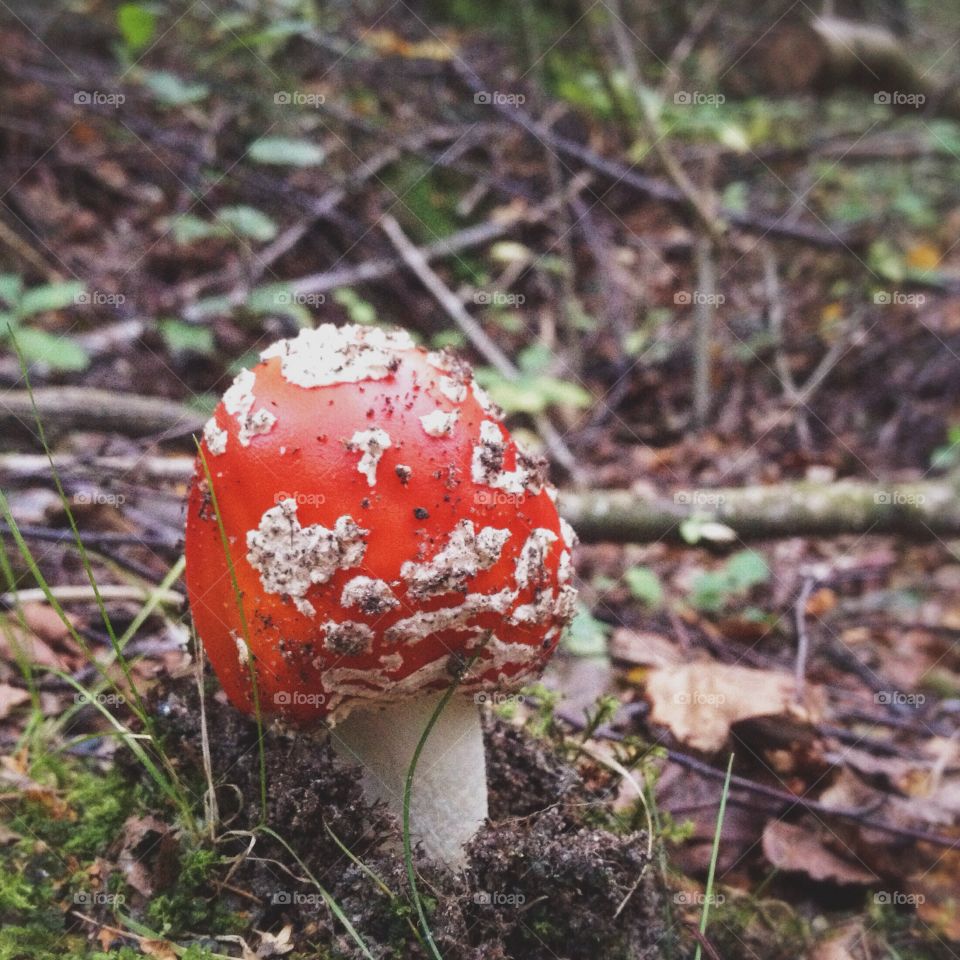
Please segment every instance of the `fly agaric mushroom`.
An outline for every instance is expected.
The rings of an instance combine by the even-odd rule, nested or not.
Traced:
[[[405,331],[326,324],[270,346],[254,368],[240,372],[205,428],[189,505],[186,533],[186,580],[196,629],[229,700],[242,711],[254,712],[253,671],[262,710],[301,727],[329,724],[337,752],[363,764],[365,790],[400,813],[404,780],[414,749],[443,693],[459,678],[456,692],[435,723],[412,789],[411,832],[431,855],[454,864],[488,812],[479,704],[493,692],[514,690],[540,673],[573,613],[576,592],[571,582],[574,533],[557,512],[544,461],[521,450],[500,422],[500,413],[474,379],[470,366],[450,353],[419,349]],[[208,471],[232,561],[235,592],[207,478]]]

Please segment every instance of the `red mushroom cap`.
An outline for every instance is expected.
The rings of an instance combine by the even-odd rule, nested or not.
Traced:
[[[355,706],[445,689],[468,659],[478,657],[462,684],[466,690],[513,689],[538,675],[572,615],[576,594],[571,582],[574,533],[558,514],[542,460],[519,450],[468,365],[448,352],[426,352],[400,330],[327,324],[274,344],[262,353],[259,365],[239,373],[204,430],[202,447],[227,536],[245,617],[241,617],[201,459],[190,496],[186,533],[187,587],[196,628],[230,701],[241,710],[253,712],[249,657],[255,666],[262,710],[301,723],[341,717]]]

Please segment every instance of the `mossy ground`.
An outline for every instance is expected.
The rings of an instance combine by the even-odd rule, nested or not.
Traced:
[[[256,831],[261,821],[256,725],[215,699],[206,700],[211,759],[219,812],[216,840],[204,835],[201,820],[205,782],[197,690],[190,680],[164,683],[151,702],[166,750],[196,800],[197,823],[178,822],[134,759],[121,750],[108,770],[82,758],[37,759],[28,774],[42,789],[7,802],[6,818],[11,835],[0,851],[0,960],[28,957],[48,960],[96,956],[109,944],[111,957],[161,950],[152,940],[176,943],[177,955],[193,960],[238,952],[224,937],[241,937],[256,950],[260,931],[277,934],[290,924],[295,957],[355,957],[361,954],[305,875],[307,870],[328,890],[375,957],[414,957],[424,955],[409,897],[398,825],[382,806],[366,803],[355,772],[338,761],[320,738],[268,729],[265,743],[269,805],[266,821],[302,859],[298,864],[280,842]],[[589,788],[555,743],[496,720],[487,729],[492,822],[471,844],[467,871],[459,875],[418,856],[415,861],[433,935],[444,958],[555,957],[659,958],[673,938],[666,920],[661,875],[647,859],[647,839],[610,814],[610,784],[601,776]],[[105,927],[129,932],[133,938],[102,932]]]

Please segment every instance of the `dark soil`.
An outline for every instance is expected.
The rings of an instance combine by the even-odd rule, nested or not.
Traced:
[[[446,960],[625,958],[660,958],[667,931],[657,871],[646,859],[646,834],[610,832],[608,792],[587,786],[553,745],[495,719],[486,728],[491,820],[470,845],[466,870],[457,874],[419,854],[414,858],[435,941]],[[411,931],[416,915],[410,903],[398,824],[382,805],[366,803],[357,772],[335,756],[322,737],[268,728],[265,748],[269,802],[268,824],[282,836],[336,901],[377,957],[426,957]],[[280,844],[263,835],[217,895],[230,899],[239,889],[255,896],[251,927],[274,932],[291,923],[297,948],[309,954],[360,957],[360,951],[321,899],[314,884],[294,880],[304,873]],[[259,767],[255,723],[211,696],[206,705],[212,764],[222,822],[239,831],[254,829],[259,819]],[[170,755],[180,757],[183,777],[204,789],[198,693],[191,680],[162,683],[152,704]],[[331,833],[393,892],[389,896],[341,850]],[[238,856],[250,844],[247,836],[227,841],[221,852]],[[249,898],[234,906],[251,911]]]

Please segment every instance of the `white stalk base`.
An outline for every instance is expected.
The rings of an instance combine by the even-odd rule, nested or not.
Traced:
[[[425,743],[414,775],[410,809],[410,832],[413,843],[421,842],[428,856],[456,867],[465,861],[463,846],[486,820],[488,811],[485,759],[479,708],[472,697],[453,696],[444,708]],[[382,707],[355,709],[331,731],[331,742],[340,757],[363,767],[363,787],[368,797],[384,800],[401,824],[405,780],[416,747],[442,694],[431,694]]]

